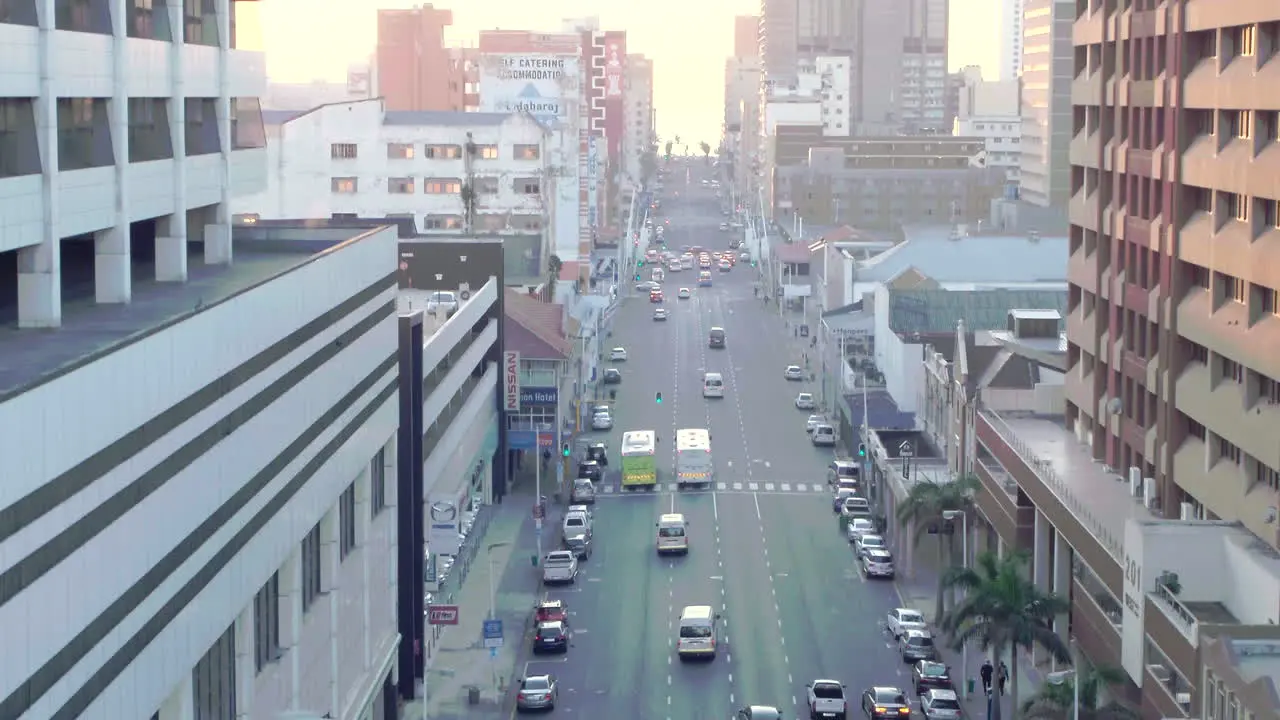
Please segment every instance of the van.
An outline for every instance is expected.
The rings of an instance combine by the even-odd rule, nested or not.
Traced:
[[[709,332],[709,348],[725,348],[725,330],[721,327],[712,327]]]
[[[665,274],[662,268],[655,268],[652,270],[651,277],[652,281],[662,283],[665,278]],[[656,261],[656,255],[655,258]]]
[[[703,388],[703,397],[724,397],[724,382],[720,373],[707,373],[704,375]]]
[[[657,524],[656,550],[658,554],[671,553],[688,553],[689,545],[687,534],[687,523],[683,513],[662,514]]]
[[[717,651],[719,613],[714,612],[711,607],[705,606],[686,606],[681,613],[678,627],[677,648],[678,656],[682,659],[699,656],[713,658]]]

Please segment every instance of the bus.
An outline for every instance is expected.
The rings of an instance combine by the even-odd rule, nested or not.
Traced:
[[[699,287],[710,287],[713,283],[711,273],[708,271],[704,270],[699,272],[698,283]]]
[[[657,483],[656,448],[656,432],[649,430],[640,430],[623,433],[621,452],[622,486],[653,486]]]
[[[709,431],[705,429],[677,429],[676,434],[676,470],[677,482],[680,487],[689,484],[708,484],[714,481],[714,470]]]

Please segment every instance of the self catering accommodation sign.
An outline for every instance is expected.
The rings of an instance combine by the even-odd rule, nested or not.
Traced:
[[[527,112],[542,120],[568,120],[579,91],[579,60],[577,56],[540,53],[519,54],[498,54],[486,56],[480,67],[480,103],[483,111],[504,113]]]
[[[521,408],[520,377],[520,352],[504,351],[504,366],[503,370],[504,382],[504,409],[508,412],[519,412]]]

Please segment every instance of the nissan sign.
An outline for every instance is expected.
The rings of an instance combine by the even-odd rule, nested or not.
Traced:
[[[504,351],[504,407],[507,412],[519,412],[521,408],[520,377],[520,352]]]

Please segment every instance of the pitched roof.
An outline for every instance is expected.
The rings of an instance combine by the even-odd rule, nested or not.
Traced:
[[[504,350],[519,352],[523,358],[550,360],[567,360],[571,353],[572,344],[562,331],[563,305],[545,302],[515,290],[507,289],[505,301],[504,334]]]
[[[939,333],[954,332],[957,322],[963,319],[968,331],[1001,330],[1006,328],[1008,312],[1015,309],[1035,309],[1058,310],[1065,318],[1068,299],[1066,291],[1001,289],[971,290],[917,289],[890,289],[889,294],[888,321],[889,328],[898,333]]]
[[[1069,253],[1067,236],[968,236],[951,239],[949,227],[906,228],[907,241],[860,263],[856,271],[857,282],[886,283],[910,266],[941,283],[1066,283],[1066,266],[1062,259]]]

